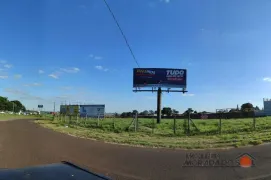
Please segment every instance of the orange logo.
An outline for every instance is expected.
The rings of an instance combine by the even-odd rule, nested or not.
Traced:
[[[239,156],[238,160],[239,158],[239,163],[240,167],[242,167],[246,168],[254,166],[254,158],[250,155],[246,153],[244,154],[243,154],[240,156]]]

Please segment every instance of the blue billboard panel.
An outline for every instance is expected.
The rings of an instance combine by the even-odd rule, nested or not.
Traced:
[[[88,117],[99,118],[97,117],[103,118],[105,115],[105,105],[80,105],[80,116],[83,117]]]
[[[187,73],[186,69],[176,69],[156,68],[134,68],[133,73],[133,87],[158,87],[179,88],[186,88]]]

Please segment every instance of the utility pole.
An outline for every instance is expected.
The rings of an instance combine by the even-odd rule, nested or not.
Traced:
[[[161,93],[162,95],[161,87],[159,87],[157,93],[157,123],[160,123],[161,121]]]
[[[55,101],[54,103],[54,114],[55,112]]]

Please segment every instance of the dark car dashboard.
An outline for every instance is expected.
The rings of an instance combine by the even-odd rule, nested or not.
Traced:
[[[50,164],[46,165],[30,167],[14,169],[0,169],[0,180],[110,180],[110,178],[97,174],[91,172],[74,164],[69,162],[63,161],[64,162],[54,164]]]

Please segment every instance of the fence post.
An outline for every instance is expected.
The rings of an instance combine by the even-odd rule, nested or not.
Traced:
[[[152,124],[153,122],[152,129],[152,134],[154,134],[155,122],[155,120],[153,119],[155,119],[153,115],[152,120]]]
[[[115,116],[113,116],[113,130],[115,130]]]
[[[77,113],[76,120],[76,128],[78,128],[78,115]]]
[[[98,118],[97,122],[98,128],[100,125],[100,121],[99,123],[100,118],[99,117],[101,115],[98,115]]]
[[[138,119],[138,114],[136,114],[136,130],[138,131],[139,122]]]
[[[134,128],[134,132],[136,132],[136,113],[133,118]]]
[[[85,126],[86,128],[87,119],[87,115],[86,113],[85,122]]]
[[[190,135],[190,112],[189,110],[188,117],[188,135]]]
[[[256,130],[256,121],[255,112],[254,110],[253,121],[253,129]]]
[[[219,126],[219,134],[221,134],[222,128],[222,118],[220,113]]]
[[[176,134],[176,116],[174,114],[174,134]]]

